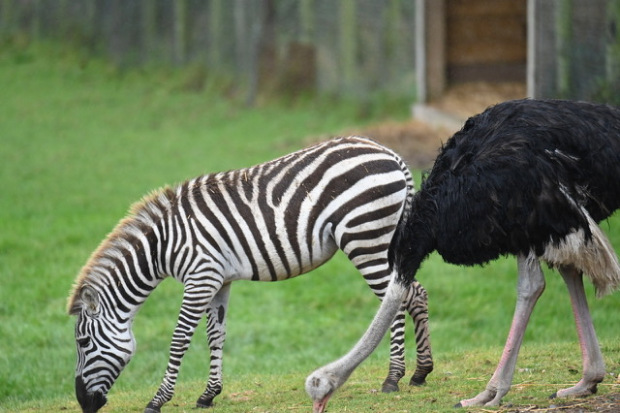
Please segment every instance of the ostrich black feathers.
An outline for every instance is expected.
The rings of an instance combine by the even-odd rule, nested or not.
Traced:
[[[559,243],[569,234],[583,229],[586,239],[591,235],[587,215],[597,222],[606,218],[620,206],[620,110],[611,106],[581,102],[554,100],[526,100],[503,102],[467,120],[463,128],[448,140],[441,150],[429,175],[414,198],[411,212],[406,220],[401,222],[392,243],[390,258],[406,279],[413,277],[423,259],[436,249],[446,262],[462,265],[482,264],[507,254],[526,254],[533,252],[540,257],[547,245]]]

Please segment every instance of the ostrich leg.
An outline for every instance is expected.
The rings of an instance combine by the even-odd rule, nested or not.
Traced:
[[[566,389],[560,390],[550,397],[583,397],[596,393],[597,389],[597,384],[603,380],[605,373],[605,366],[591,318],[583,285],[582,272],[571,266],[564,266],[560,268],[560,272],[567,286],[570,296],[582,354],[583,374],[582,379],[574,386]]]
[[[503,396],[509,392],[518,355],[526,327],[536,302],[544,290],[545,286],[544,276],[541,269],[539,261],[533,256],[525,257],[520,254],[517,258],[519,276],[517,301],[512,323],[506,343],[499,363],[485,390],[473,398],[460,401],[455,407],[480,406],[478,405],[493,406],[499,405]]]

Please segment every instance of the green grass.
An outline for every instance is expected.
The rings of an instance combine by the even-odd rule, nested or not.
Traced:
[[[430,376],[426,385],[421,387],[412,387],[402,384],[400,393],[384,394],[379,391],[385,368],[377,362],[364,363],[332,398],[328,408],[330,413],[353,412],[375,412],[379,413],[400,412],[455,413],[453,405],[462,399],[470,397],[482,390],[502,349],[479,348],[474,351],[455,351],[438,354],[436,371]],[[549,401],[549,395],[579,379],[579,362],[574,343],[546,344],[538,343],[523,349],[511,391],[504,399],[505,408],[511,411],[510,406],[526,409],[536,406],[543,408],[552,404],[575,403],[574,401]],[[289,367],[289,372],[273,375],[247,371],[229,379],[224,392],[217,401],[211,412],[241,413],[254,412],[308,412],[310,408],[303,386],[303,374]],[[145,404],[152,396],[152,390],[143,386],[136,389],[119,390],[115,388],[110,392],[111,400],[102,411],[113,413],[142,410]],[[178,384],[176,397],[164,408],[168,413],[195,412],[194,406],[195,400],[204,389],[201,381],[185,381]],[[67,397],[25,402],[19,405],[19,410],[26,412],[61,410],[70,413],[81,411],[76,402]],[[619,384],[614,384],[614,378],[608,377],[599,387],[599,396],[617,392]],[[585,411],[595,411],[587,407],[595,400],[591,398],[578,401]],[[609,354],[615,348],[615,356],[618,356],[617,344],[611,347],[603,345],[603,350]],[[490,412],[490,408],[470,408],[464,411]],[[617,362],[612,366],[617,370],[619,366]],[[608,363],[612,358],[606,357]]]
[[[5,48],[0,50],[0,229],[0,411],[79,411],[73,393],[75,354],[72,318],[65,314],[65,300],[74,278],[91,253],[134,201],[155,188],[207,172],[248,166],[300,148],[314,137],[336,135],[344,129],[379,120],[356,106],[325,101],[267,103],[255,108],[244,107],[211,86],[192,90],[192,73],[162,69],[124,71],[57,47]],[[217,401],[216,412],[308,411],[308,401],[302,386],[308,372],[344,353],[362,334],[379,305],[359,275],[341,254],[334,260],[307,276],[277,284],[236,283],[232,289],[224,367],[224,393]],[[447,411],[459,399],[480,391],[493,370],[507,332],[514,304],[516,264],[513,259],[501,260],[483,268],[463,268],[447,265],[434,255],[423,266],[419,278],[430,293],[431,331],[437,368],[423,389],[410,389],[405,385],[400,395],[376,394],[387,368],[387,347],[385,341],[334,399],[329,411],[406,411],[423,406],[424,411]],[[515,383],[536,383],[514,388],[507,399],[519,405],[541,400],[561,383],[577,382],[580,360],[568,298],[559,276],[549,274],[547,288],[533,316],[518,367],[530,369],[516,375]],[[105,412],[141,410],[154,394],[164,372],[169,343],[181,298],[181,285],[168,279],[153,293],[136,318],[134,330],[139,350],[112,390]],[[203,322],[185,359],[176,396],[165,411],[188,411],[202,390],[207,376],[208,353]],[[587,286],[592,309],[610,373],[620,373],[620,330],[616,318],[620,294],[594,301],[591,286]],[[620,245],[617,216],[603,226],[616,246]],[[413,336],[408,331],[409,357],[413,362]],[[406,117],[406,107],[394,116]]]

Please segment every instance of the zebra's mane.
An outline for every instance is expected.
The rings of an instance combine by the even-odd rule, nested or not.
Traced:
[[[75,280],[67,302],[67,313],[74,315],[80,311],[80,292],[83,286],[101,276],[102,272],[94,270],[104,262],[120,254],[119,247],[125,244],[127,236],[142,230],[152,225],[154,221],[161,219],[174,203],[175,191],[167,186],[150,193],[131,206],[128,213],[104,239],[90,257],[79,273]]]

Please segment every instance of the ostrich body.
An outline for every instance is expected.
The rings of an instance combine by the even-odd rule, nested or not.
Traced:
[[[605,375],[604,363],[590,316],[582,279],[584,273],[594,285],[598,297],[611,292],[620,286],[620,270],[615,252],[597,224],[620,207],[620,110],[610,106],[579,102],[552,100],[519,100],[498,104],[471,118],[442,148],[429,175],[414,199],[408,219],[399,225],[391,244],[390,259],[396,276],[389,297],[400,297],[401,290],[412,282],[423,260],[435,249],[447,262],[459,265],[484,264],[503,255],[516,255],[518,264],[518,287],[516,308],[504,350],[494,374],[483,392],[472,398],[460,401],[456,406],[497,405],[510,388],[518,354],[530,315],[545,286],[540,260],[559,270],[568,288],[582,351],[583,376],[575,386],[558,391],[553,397],[578,397],[593,394]],[[384,334],[395,311],[392,304],[384,300],[369,330],[352,351],[339,360],[315,371],[306,382],[306,389],[315,402],[325,397],[314,384],[324,384],[334,377],[347,377],[363,359],[350,354],[362,348],[368,355],[378,339],[368,337],[371,331],[380,336]],[[315,412],[322,412],[319,404]]]

